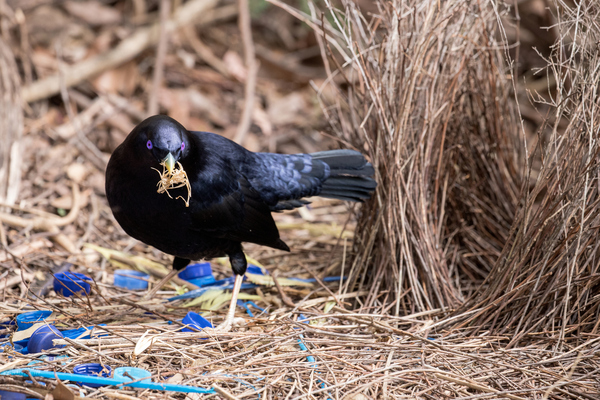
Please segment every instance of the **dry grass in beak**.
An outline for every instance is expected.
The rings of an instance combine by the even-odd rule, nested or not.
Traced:
[[[158,172],[160,176],[160,180],[157,184],[158,187],[157,192],[160,194],[166,192],[169,197],[173,198],[168,191],[171,189],[177,189],[185,186],[187,189],[187,200],[183,196],[179,196],[175,199],[181,198],[185,203],[187,208],[189,205],[189,201],[191,197],[191,188],[187,174],[180,163],[178,161],[175,168],[170,173],[167,169],[164,161],[160,164],[163,168],[162,172],[155,168],[151,168]]]

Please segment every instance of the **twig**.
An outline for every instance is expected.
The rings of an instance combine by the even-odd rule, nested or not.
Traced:
[[[77,84],[106,70],[122,64],[134,58],[148,48],[159,42],[159,22],[152,25],[152,26],[138,29],[134,34],[120,42],[113,50],[89,58],[77,64],[63,68],[64,84],[67,88]],[[166,24],[166,32],[171,32],[183,26],[204,20],[203,14],[218,3],[218,0],[195,0],[183,4]],[[21,96],[25,102],[33,102],[57,94],[60,90],[60,77],[58,73],[22,88]]]
[[[230,393],[224,389],[215,384],[211,386],[218,394],[230,400],[238,400],[239,398]]]
[[[0,213],[0,221],[12,226],[24,228],[29,227],[33,229],[46,231],[51,233],[51,239],[71,253],[76,253],[78,250],[69,238],[60,232],[58,228],[70,224],[74,222],[79,213],[81,205],[80,192],[77,184],[73,183],[72,191],[73,197],[72,207],[69,213],[63,218],[58,217],[52,218],[39,216],[31,219],[27,219],[7,213]]]
[[[190,26],[183,27],[183,32],[190,45],[201,59],[222,75],[227,78],[231,76],[225,64],[221,59],[214,55],[211,49],[200,40],[196,34],[194,28]]]
[[[165,59],[169,34],[167,30],[167,24],[171,8],[171,0],[161,0],[160,5],[160,29],[159,40],[156,55],[156,60],[154,66],[153,78],[151,91],[148,102],[148,117],[159,113],[159,104],[158,99],[161,85],[163,80]]]
[[[245,87],[245,98],[244,107],[241,119],[238,125],[234,140],[241,145],[244,141],[251,124],[253,110],[254,108],[254,100],[257,76],[259,65],[255,57],[255,50],[252,35],[250,14],[248,0],[238,0],[239,10],[239,17],[238,21],[244,47],[244,53],[247,72]]]
[[[500,391],[480,384],[471,380],[464,378],[461,379],[443,374],[439,373],[434,373],[433,375],[438,378],[462,385],[468,387],[472,389],[479,390],[488,393],[495,393],[504,397],[515,400],[525,400],[525,398],[506,393]]]
[[[277,278],[276,274],[275,272],[272,276],[273,280],[278,291],[281,296],[283,303],[290,307],[295,308],[296,308],[296,304],[290,299],[284,291],[283,288],[279,282]]]

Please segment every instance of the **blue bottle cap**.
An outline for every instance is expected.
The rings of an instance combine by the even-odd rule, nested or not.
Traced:
[[[26,394],[8,391],[2,390],[0,390],[0,399],[3,400],[24,400],[27,398]]]
[[[45,310],[43,311],[33,311],[20,314],[16,317],[17,322],[18,330],[25,330],[29,328],[38,322],[41,322],[48,318],[52,313],[52,311]]]
[[[64,345],[56,346],[53,344],[53,340],[56,339],[64,338],[61,332],[53,325],[44,325],[39,328],[34,332],[29,340],[27,348],[29,353],[39,353],[45,350],[56,348],[64,347]]]
[[[75,374],[83,375],[105,377],[110,377],[112,370],[110,366],[106,365],[102,365],[98,363],[79,364],[72,369]],[[82,383],[82,385],[94,388],[101,387],[107,385],[92,383]]]
[[[76,293],[86,292],[84,293],[89,295],[91,287],[89,283],[93,279],[83,274],[70,272],[68,271],[63,273],[58,273],[54,275],[54,282],[53,287],[55,292],[66,297],[72,296]]]
[[[148,288],[149,275],[145,273],[139,271],[131,270],[117,270],[114,274],[114,285],[123,288],[133,290],[144,290]]]
[[[182,332],[193,332],[200,331],[204,328],[211,328],[214,326],[210,322],[200,315],[194,312],[188,312],[186,316],[183,318],[182,323],[189,326],[195,330],[187,328],[187,327],[182,329]]]
[[[211,266],[212,265],[208,262],[201,263],[189,264],[185,269],[178,273],[179,278],[188,281],[192,279],[204,278],[204,277],[213,275]]]
[[[127,382],[131,381],[133,379],[123,374],[126,373],[130,376],[135,380],[142,379],[142,383],[144,381],[149,381],[152,374],[148,371],[141,368],[131,367],[117,367],[114,372],[113,379],[118,379]],[[148,378],[144,380],[143,378]]]
[[[201,287],[205,286],[210,285],[216,282],[216,281],[212,272],[211,264],[207,262],[203,263],[189,264],[183,271],[179,272],[178,277],[189,282]]]

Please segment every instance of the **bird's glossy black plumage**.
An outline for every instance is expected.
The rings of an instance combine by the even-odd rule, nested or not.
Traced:
[[[241,242],[249,242],[289,251],[288,246],[281,240],[271,212],[303,206],[305,197],[318,196],[354,201],[368,199],[376,184],[372,178],[373,168],[358,151],[337,150],[308,154],[287,155],[251,152],[229,140],[213,133],[188,131],[176,121],[166,116],[159,115],[148,118],[138,125],[112,155],[106,170],[106,194],[115,218],[128,234],[175,257],[173,265],[174,269],[182,269],[192,260],[229,255],[234,273],[242,276],[247,268]],[[153,168],[161,170],[160,163],[169,154],[182,165],[188,176],[191,186],[191,196],[189,207],[178,196],[187,197],[187,190],[182,188],[169,191],[173,198],[164,193],[157,193],[158,173]]]

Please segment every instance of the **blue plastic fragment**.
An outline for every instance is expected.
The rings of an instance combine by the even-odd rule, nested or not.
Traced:
[[[260,275],[268,275],[268,271],[264,270],[260,267],[253,264],[249,264],[247,267],[246,272],[248,273]]]
[[[253,318],[254,316],[253,312],[250,310],[250,306],[254,307],[255,309],[259,310],[264,313],[265,313],[265,309],[256,305],[253,301],[249,301],[245,302],[241,300],[237,300],[237,305],[243,307],[246,311],[249,316]]]
[[[8,342],[2,342],[4,343],[0,343],[0,353],[2,353],[9,350],[10,349],[16,352],[22,352],[23,350],[23,346],[19,344],[13,343],[12,345]],[[9,358],[13,358],[11,357],[9,356]],[[2,399],[0,396],[0,400]]]
[[[56,348],[64,347],[64,345],[58,346],[54,345],[53,342],[54,339],[59,339],[64,338],[63,334],[53,325],[44,325],[37,329],[32,335],[29,340],[27,347],[28,353],[39,353],[45,350]]]
[[[114,274],[114,286],[115,286],[131,290],[144,290],[148,288],[148,281],[150,277],[148,274],[139,271],[131,270],[117,270]]]
[[[299,336],[298,343],[302,351],[308,351],[308,349],[304,343],[303,341],[304,337],[301,333]],[[313,356],[309,355],[308,357],[307,355],[307,361],[313,363],[315,362],[315,358]],[[311,365],[311,367],[316,367],[315,365]]]
[[[70,357],[66,355],[44,355],[42,356],[36,357],[36,359],[28,363],[27,366],[30,366],[38,364],[42,364],[44,361],[49,362],[60,360],[62,360],[61,365],[65,365],[68,360]]]
[[[191,328],[183,328],[181,332],[195,332],[200,331],[204,328],[214,328],[210,321],[206,320],[205,318],[198,314],[194,312],[188,312],[184,318],[183,317],[182,323],[190,327]]]
[[[55,292],[66,297],[70,297],[77,293],[85,292],[85,294],[89,294],[91,289],[90,283],[93,279],[83,274],[66,271],[68,272],[58,273],[54,275],[54,280],[53,287]]]
[[[210,290],[224,290],[233,289],[233,284],[226,284],[228,285],[214,286],[209,286],[193,290],[181,295],[175,296],[166,300],[171,301],[185,299],[195,298],[199,297],[205,293]],[[257,287],[258,285],[253,284],[249,283],[242,283],[241,288],[243,290]]]
[[[3,400],[24,400],[28,397],[25,394],[16,392],[1,390],[0,391],[0,399]]]
[[[152,374],[148,371],[144,369],[135,367],[119,367],[115,369],[114,375],[114,379],[118,379],[124,382],[131,382],[133,377],[133,381],[151,382],[151,378],[150,378]]]
[[[43,311],[33,311],[20,314],[16,317],[17,325],[19,330],[26,330],[32,326],[36,323],[41,322],[48,318],[52,313],[52,311],[45,310]]]
[[[71,339],[90,339],[94,328],[94,326],[89,326],[88,328],[84,327],[80,328],[61,331],[64,337]],[[110,335],[105,332],[95,332],[93,337],[102,337]],[[106,326],[106,324],[100,324],[97,326]]]
[[[124,387],[129,387],[186,393],[197,393],[210,394],[215,393],[214,389],[205,389],[193,386],[182,385],[163,383],[157,383],[146,380],[132,382],[130,378],[125,377],[121,379],[81,375],[70,373],[66,373],[50,371],[44,371],[32,369],[15,369],[1,372],[0,375],[18,376],[29,377],[25,370],[34,377],[39,377],[53,379],[57,378],[61,380],[68,380],[72,382],[83,383],[93,383]],[[118,367],[115,371],[115,377],[117,374]],[[128,367],[120,367],[123,368],[130,368]]]
[[[254,317],[254,315],[250,309],[248,304],[241,300],[237,300],[237,306],[243,307],[246,311],[248,315],[252,318]]]
[[[73,368],[73,373],[80,375],[110,377],[112,370],[110,366],[97,363],[87,363],[78,365]],[[90,387],[95,388],[105,386],[107,386],[103,384],[93,383],[84,383],[84,385]]]
[[[298,322],[302,322],[308,324],[309,322],[307,318],[307,317],[302,314],[299,314],[298,318],[297,319]]]

